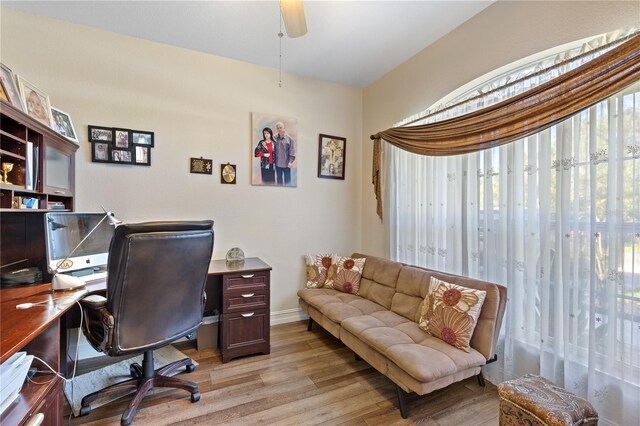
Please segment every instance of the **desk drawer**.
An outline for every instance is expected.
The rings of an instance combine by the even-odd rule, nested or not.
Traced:
[[[239,312],[269,308],[269,292],[264,290],[259,291],[247,291],[237,292],[237,291],[225,293],[223,297],[223,313]]]
[[[242,274],[242,273],[224,275],[223,286],[223,294],[230,292],[248,292],[266,290],[269,288],[269,273],[264,271],[249,273]]]

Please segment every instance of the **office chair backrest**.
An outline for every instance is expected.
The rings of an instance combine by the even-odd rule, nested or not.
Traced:
[[[121,225],[115,229],[109,252],[107,288],[107,309],[114,317],[113,347],[110,352],[116,355],[152,350],[195,331],[202,321],[204,305],[203,294],[213,247],[213,221],[197,221],[193,222],[154,222]]]

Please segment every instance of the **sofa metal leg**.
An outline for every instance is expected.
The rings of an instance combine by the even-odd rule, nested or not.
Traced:
[[[311,331],[312,329],[313,324],[313,320],[310,316],[308,319],[307,331]]]
[[[485,387],[485,381],[481,370],[480,372],[477,376],[477,378],[479,386],[484,387]]]
[[[397,385],[396,384],[396,389],[401,416],[404,420],[408,418],[408,410],[407,410],[404,398],[406,392],[402,389]]]

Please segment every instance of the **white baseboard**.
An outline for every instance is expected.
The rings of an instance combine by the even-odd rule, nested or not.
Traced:
[[[270,313],[270,324],[275,325],[293,322],[306,320],[309,316],[300,308],[295,308],[286,310],[273,312]]]

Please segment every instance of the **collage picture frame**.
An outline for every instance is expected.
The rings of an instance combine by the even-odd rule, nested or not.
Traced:
[[[88,139],[92,146],[92,162],[99,163],[124,164],[140,166],[151,166],[151,149],[154,145],[154,132],[148,131],[126,129],[124,128],[88,125]]]

